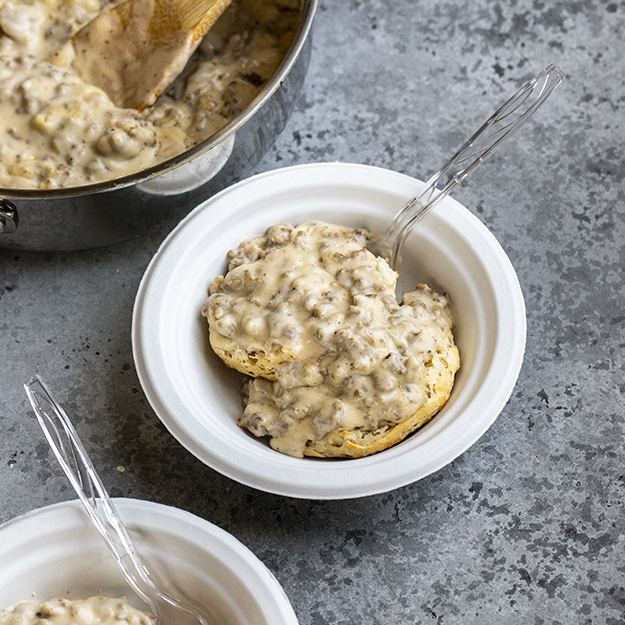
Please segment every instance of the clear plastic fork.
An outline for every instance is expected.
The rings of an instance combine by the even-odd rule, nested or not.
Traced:
[[[485,122],[479,128],[447,162],[429,179],[423,192],[418,196],[409,200],[397,214],[375,247],[380,254],[388,259],[394,269],[398,269],[401,250],[406,239],[417,223],[421,220],[445,197],[530,118],[551,95],[564,79],[564,74],[557,66],[550,65],[530,79]]]
[[[24,387],[39,423],[52,450],[93,524],[114,557],[122,574],[135,593],[144,601],[156,618],[158,625],[208,625],[207,620],[188,604],[166,592],[153,581],[118,513],[65,411],[56,401],[39,376],[33,376]]]

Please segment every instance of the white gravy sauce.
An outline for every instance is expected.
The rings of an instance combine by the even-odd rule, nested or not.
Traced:
[[[42,603],[28,601],[19,603],[11,609],[5,610],[0,609],[0,625],[155,625],[156,621],[153,617],[136,609],[128,604],[124,599],[99,596],[96,596],[81,600],[71,600],[64,598],[53,599]]]
[[[447,299],[425,285],[419,285],[398,304],[395,293],[397,275],[385,260],[367,250],[368,232],[314,221],[298,226],[282,225],[270,227],[264,235],[247,240],[229,254],[228,273],[213,280],[204,310],[211,332],[211,344],[219,350],[244,349],[253,360],[278,363],[273,381],[259,377],[250,380],[245,391],[245,409],[238,423],[258,437],[268,436],[273,449],[300,458],[308,441],[318,441],[335,429],[361,429],[370,433],[385,425],[397,424],[413,415],[427,400],[430,390],[423,376],[435,353],[443,353],[453,344],[452,319]]]
[[[176,155],[214,134],[248,105],[276,71],[290,45],[299,20],[299,0],[235,0],[206,36],[183,73],[153,107],[144,111],[116,107],[103,90],[82,81],[72,69],[72,47],[65,45],[71,36],[109,3],[105,0],[0,0],[0,184],[0,188],[45,188],[68,187],[112,179],[144,169]]]

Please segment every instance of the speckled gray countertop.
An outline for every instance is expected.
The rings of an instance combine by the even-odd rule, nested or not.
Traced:
[[[324,0],[319,10],[311,71],[303,97],[288,127],[258,170],[321,159],[374,163],[424,178],[527,75],[552,61],[561,65],[569,77],[552,104],[455,196],[480,217],[501,241],[518,272],[528,308],[528,343],[524,367],[510,402],[489,432],[457,461],[427,479],[389,494],[347,502],[300,502],[257,492],[218,475],[188,454],[162,427],[143,397],[133,368],[130,344],[130,318],[135,291],[144,269],[164,233],[108,249],[66,254],[0,252],[0,521],[71,496],[26,405],[21,383],[36,370],[46,377],[65,403],[113,494],[155,500],[187,509],[221,526],[243,541],[271,568],[285,588],[303,625],[405,624],[484,625],[625,623],[625,356],[625,161],[625,1],[454,0]]]

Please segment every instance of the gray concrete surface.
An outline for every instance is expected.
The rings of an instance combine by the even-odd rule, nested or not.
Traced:
[[[287,129],[258,170],[317,160],[340,160],[372,163],[424,177],[528,74],[552,61],[561,65],[569,77],[557,97],[523,133],[455,195],[491,228],[511,257],[521,281],[528,309],[528,342],[525,363],[511,400],[491,430],[457,461],[427,479],[389,494],[354,501],[327,503],[294,501],[253,491],[216,474],[184,451],[159,423],[142,395],[133,367],[130,346],[131,309],[138,282],[163,233],[109,249],[67,254],[0,253],[0,521],[71,496],[28,410],[20,385],[34,370],[44,374],[64,400],[113,494],[156,500],[194,512],[233,533],[265,561],[284,586],[303,625],[405,624],[484,625],[625,623],[625,516],[624,511],[625,357],[625,208],[623,144],[625,139],[625,11],[624,1],[462,0],[349,0],[338,2],[322,1],[318,16],[312,70],[301,102]]]

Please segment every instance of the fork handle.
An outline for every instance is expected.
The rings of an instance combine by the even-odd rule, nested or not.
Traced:
[[[381,246],[389,255],[392,268],[396,268],[403,243],[415,224],[431,211],[433,207],[445,197],[532,116],[535,111],[546,101],[563,80],[564,74],[557,66],[550,65],[529,80],[485,122],[443,166],[440,170],[429,179],[423,192],[418,196],[410,200],[397,214],[383,236]]]
[[[66,413],[56,401],[39,376],[34,376],[24,386],[39,423],[52,450],[93,524],[109,548],[126,579],[135,591],[150,607],[153,612],[157,614],[156,607],[150,595],[151,579],[117,511]]]

